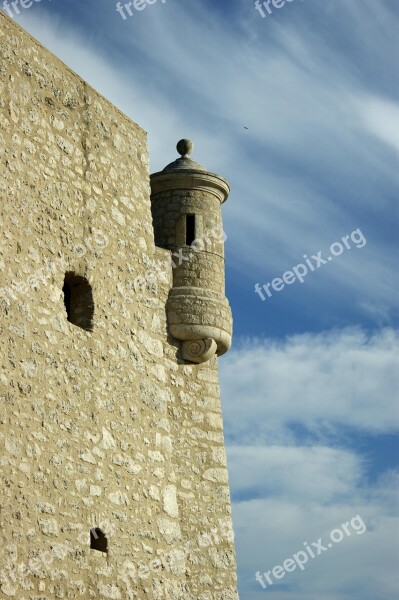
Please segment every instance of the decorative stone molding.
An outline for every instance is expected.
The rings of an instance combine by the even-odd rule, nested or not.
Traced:
[[[183,169],[181,166],[180,169],[175,171],[162,171],[151,176],[152,193],[157,193],[180,189],[188,189],[210,193],[215,196],[222,205],[226,201],[230,191],[230,188],[226,180],[218,175],[208,172],[201,171],[198,169]]]
[[[186,341],[182,343],[182,355],[185,360],[196,363],[202,363],[207,361],[212,358],[215,354],[217,350],[217,343],[211,338],[200,340]]]

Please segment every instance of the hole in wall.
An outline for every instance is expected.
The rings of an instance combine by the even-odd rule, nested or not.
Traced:
[[[109,552],[108,551],[108,540],[104,532],[99,528],[92,528],[90,531],[90,549],[91,549],[105,553]]]
[[[191,214],[187,214],[189,215],[186,215],[186,245],[191,245],[195,239],[195,215]]]
[[[72,272],[67,272],[65,275],[63,288],[64,304],[67,316],[67,320],[72,324],[81,328],[87,331],[92,331],[93,327],[94,305],[92,289],[87,279]]]

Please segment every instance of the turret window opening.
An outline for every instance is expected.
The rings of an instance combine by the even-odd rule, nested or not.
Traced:
[[[193,214],[190,214],[186,215],[186,245],[191,246],[195,239],[196,219],[195,215]]]

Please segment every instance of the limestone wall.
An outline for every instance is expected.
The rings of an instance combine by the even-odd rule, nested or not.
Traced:
[[[146,134],[7,17],[0,13],[0,398],[0,597],[27,600],[51,600],[58,598],[236,600],[235,562],[216,359],[202,365],[181,364],[177,356],[178,343],[168,338],[165,307],[172,280],[170,252],[155,247],[151,215]],[[92,332],[68,322],[63,290],[66,272],[85,277],[92,289],[94,310]],[[108,553],[90,549],[90,531],[98,527],[107,535]]]

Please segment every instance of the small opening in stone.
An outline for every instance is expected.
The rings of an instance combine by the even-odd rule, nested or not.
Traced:
[[[68,321],[72,324],[81,328],[87,331],[92,331],[93,325],[94,305],[92,289],[87,279],[72,272],[67,272],[65,275],[63,289],[64,299],[64,303]]]
[[[99,528],[92,528],[90,531],[90,549],[96,550],[104,553],[108,553],[108,541],[106,536],[104,532]]]
[[[186,215],[186,245],[191,245],[195,239],[195,215],[189,214],[190,215]]]

